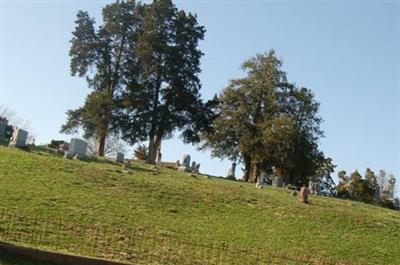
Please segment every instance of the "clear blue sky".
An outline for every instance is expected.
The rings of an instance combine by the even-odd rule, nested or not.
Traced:
[[[321,142],[321,147],[327,155],[331,156],[339,169],[364,171],[367,165],[376,171],[383,168],[400,177],[400,2],[375,3],[362,1],[347,3],[343,1],[338,2],[306,1],[302,3],[291,1],[283,3],[266,1],[176,1],[178,7],[197,14],[198,20],[207,30],[205,40],[200,44],[203,52],[201,81],[203,85],[202,94],[207,99],[221,90],[230,79],[241,76],[240,64],[255,53],[275,49],[284,62],[284,68],[290,80],[312,89],[321,105],[321,115],[324,120],[323,126],[326,136]],[[100,11],[107,1],[2,1],[1,21],[2,25],[1,92],[1,103],[15,110],[22,119],[29,121],[38,144],[48,142],[52,139],[68,139],[72,136],[58,134],[60,127],[64,121],[66,110],[80,106],[89,91],[84,80],[70,76],[68,51],[76,13],[81,9],[88,11],[100,21]],[[217,175],[225,175],[231,162],[211,159],[209,153],[198,152],[191,145],[183,145],[179,138],[163,142],[162,151],[164,160],[176,161],[185,153],[190,153],[193,159],[201,163],[201,171]]]

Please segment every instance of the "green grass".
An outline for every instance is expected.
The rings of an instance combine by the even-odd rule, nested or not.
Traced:
[[[400,212],[355,202],[330,198],[311,196],[309,205],[303,205],[286,190],[269,187],[265,189],[256,189],[253,184],[225,180],[180,172],[170,169],[164,168],[159,172],[150,166],[135,162],[129,172],[123,171],[121,165],[103,161],[89,162],[71,160],[36,150],[28,152],[0,146],[0,206],[17,209],[21,212],[44,215],[55,218],[61,215],[68,222],[82,225],[99,224],[110,227],[135,228],[139,227],[152,234],[163,233],[177,234],[181,237],[189,236],[210,244],[216,241],[223,241],[232,244],[264,248],[270,251],[286,252],[293,256],[311,255],[326,261],[344,264],[400,264]]]

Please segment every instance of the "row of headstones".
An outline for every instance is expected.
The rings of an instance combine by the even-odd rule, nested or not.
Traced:
[[[283,177],[269,175],[265,172],[261,172],[260,176],[256,184],[256,188],[261,188],[268,185],[271,185],[275,187],[284,187],[285,185]],[[308,189],[311,194],[321,195],[321,187],[319,182],[314,181],[310,181]],[[230,179],[234,179],[235,177],[236,163],[232,163],[232,165],[228,173],[226,178]]]
[[[181,163],[178,159],[176,162],[176,166],[178,171],[191,172],[195,173],[199,173],[200,165],[201,164],[197,164],[194,160],[190,166],[190,163],[191,159],[190,155],[186,154],[183,157]]]
[[[262,172],[256,185],[256,187],[262,187],[270,184],[271,185],[277,187],[285,187],[285,185],[283,177],[277,176],[274,177],[264,172]],[[309,193],[317,195],[321,195],[321,187],[319,182],[317,181],[309,181],[309,185],[308,189]]]
[[[68,150],[59,150],[64,152],[64,157],[69,158],[81,159],[87,157],[87,143],[81,139],[73,138],[68,145]],[[26,146],[28,136],[28,132],[22,129],[15,129],[9,143],[9,146],[12,147],[22,148]],[[0,123],[0,139],[6,138],[6,126],[4,123]],[[116,162],[124,163],[124,154],[119,152],[118,152],[116,156]],[[61,149],[66,147],[64,145]]]
[[[65,151],[64,156],[66,158],[82,159],[87,157],[87,151],[88,143],[80,139],[74,138],[73,138],[69,144],[68,151]],[[120,152],[117,152],[115,160],[116,162],[123,163],[124,161],[124,154]]]

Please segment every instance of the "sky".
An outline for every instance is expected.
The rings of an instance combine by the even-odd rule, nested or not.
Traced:
[[[321,105],[320,114],[324,120],[322,127],[326,135],[320,142],[321,149],[337,164],[337,170],[364,172],[367,166],[376,171],[383,169],[400,177],[400,2],[392,1],[199,1],[174,1],[179,8],[197,14],[199,24],[204,25],[207,31],[200,47],[205,54],[201,61],[202,97],[208,99],[225,87],[230,79],[244,76],[240,66],[243,61],[259,53],[274,49],[283,61],[283,70],[287,72],[289,80],[312,90]],[[70,76],[68,53],[77,10],[86,10],[100,23],[101,8],[110,1],[23,1],[1,0],[1,81],[0,104],[14,110],[20,118],[30,123],[31,132],[35,137],[37,144],[46,143],[53,139],[69,139],[74,136],[59,134],[60,127],[66,119],[65,111],[82,105],[85,97],[90,91],[84,79]],[[211,157],[209,152],[198,152],[195,146],[183,144],[177,134],[176,138],[162,142],[163,161],[174,161],[181,159],[184,154],[190,154],[192,159],[201,164],[200,170],[206,173],[225,177],[232,162]],[[236,171],[238,178],[242,172]]]

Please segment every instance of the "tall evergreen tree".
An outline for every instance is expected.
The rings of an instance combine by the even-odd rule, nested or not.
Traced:
[[[209,105],[202,102],[200,95],[201,84],[198,75],[200,71],[200,60],[202,53],[198,47],[199,41],[203,39],[205,31],[204,27],[198,25],[196,16],[177,9],[171,0],[155,0],[151,4],[145,5],[141,27],[138,31],[137,43],[134,49],[135,61],[131,66],[127,75],[127,86],[119,96],[119,110],[115,124],[121,132],[125,140],[131,143],[145,140],[149,140],[147,163],[155,163],[157,150],[162,140],[172,135],[175,130],[182,130],[184,138],[188,141],[195,141],[197,130],[203,129],[205,122],[209,117],[201,113],[208,113]]]
[[[86,78],[88,85],[93,91],[87,98],[84,106],[75,110],[69,110],[67,121],[61,128],[61,132],[70,133],[76,131],[77,128],[82,127],[87,137],[96,137],[97,155],[104,156],[104,150],[106,137],[111,128],[111,122],[113,118],[113,113],[115,97],[123,84],[123,78],[128,64],[134,60],[132,51],[136,44],[136,34],[140,21],[142,8],[133,1],[120,2],[118,1],[104,7],[102,12],[103,20],[103,24],[97,29],[95,29],[95,20],[89,16],[88,12],[79,11],[77,15],[76,25],[71,42],[71,46],[69,54],[71,58],[71,75]]]
[[[285,183],[298,185],[306,182],[307,178],[315,173],[323,159],[323,155],[318,149],[317,140],[323,135],[319,127],[321,120],[318,116],[319,103],[315,102],[313,94],[307,88],[298,88],[287,81],[286,74],[281,68],[282,63],[277,57],[273,50],[265,54],[259,54],[255,57],[243,63],[243,69],[248,74],[244,78],[232,80],[219,96],[218,116],[213,123],[213,132],[204,135],[205,142],[204,147],[211,149],[214,156],[225,157],[234,160],[240,159],[245,165],[244,181],[256,181],[260,174],[261,170],[267,170],[273,166],[278,169],[278,173],[283,177]]]

